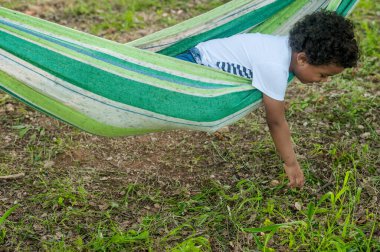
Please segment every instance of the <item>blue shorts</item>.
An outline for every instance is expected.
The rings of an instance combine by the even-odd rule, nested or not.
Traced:
[[[188,50],[183,53],[176,56],[174,57],[185,61],[186,61],[194,63],[201,64],[201,59],[199,50],[196,48],[194,47]]]

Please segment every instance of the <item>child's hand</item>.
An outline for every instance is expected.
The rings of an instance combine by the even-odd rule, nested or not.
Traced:
[[[292,188],[297,187],[302,188],[304,184],[305,180],[303,172],[300,167],[298,163],[298,161],[295,165],[291,165],[291,166],[284,165],[284,168],[286,173],[288,177],[290,182],[289,181],[288,186]]]

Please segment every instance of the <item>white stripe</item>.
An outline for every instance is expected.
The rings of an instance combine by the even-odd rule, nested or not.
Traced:
[[[107,43],[112,43],[112,46],[117,46],[121,49],[117,52],[110,49],[88,44],[52,33],[42,30],[38,29],[38,27],[32,27],[26,24],[17,22],[0,16],[0,18],[6,21],[22,27],[26,29],[38,32],[48,36],[55,38],[77,45],[100,52],[105,53],[120,59],[139,65],[152,69],[170,74],[177,76],[199,81],[212,83],[217,84],[225,85],[238,84],[243,84],[239,81],[229,81],[219,80],[218,77],[219,72],[217,72],[213,69],[208,69],[209,73],[212,78],[209,78],[201,76],[183,72],[179,70],[175,69],[171,69],[164,67],[158,65],[160,61],[174,61],[178,62],[179,60],[172,57],[167,56],[153,53],[148,51],[132,47],[128,47],[124,45],[110,40],[102,39]],[[136,53],[138,53],[139,58],[133,58],[132,56],[128,55],[126,50],[132,50]],[[181,64],[193,64],[187,62],[181,61]],[[152,61],[152,58],[156,59],[152,63],[146,61]],[[202,67],[196,65],[194,64],[194,67]],[[84,34],[88,37],[88,34],[82,33]],[[141,60],[143,57],[144,61]],[[202,69],[203,71],[206,69]],[[98,37],[95,38],[99,39]]]
[[[163,86],[157,83],[157,78],[141,75],[143,74],[136,73],[126,69],[111,65],[108,63],[92,58],[91,59],[102,64],[109,64],[111,68],[106,68],[97,64],[84,60],[50,47],[20,36],[9,31],[0,28],[0,30],[6,32],[22,39],[50,50],[57,53],[76,60],[83,63],[100,69],[124,78],[140,82],[142,82],[141,78],[135,78],[130,75],[137,75],[144,76],[144,80],[143,83],[152,86],[171,91],[178,92],[185,94],[194,95],[201,97],[214,97],[227,94],[233,92],[243,91],[250,90],[253,88],[251,85],[247,85],[242,84],[238,86],[231,88],[231,87],[212,89],[205,89],[194,87],[190,87],[163,80],[159,80],[167,84],[169,86]],[[202,92],[206,92],[210,91],[211,90],[213,91],[208,93],[203,94]],[[90,58],[89,56],[83,55],[84,58]],[[56,46],[60,47],[59,45]]]
[[[212,122],[195,122],[166,116],[113,101],[79,88],[75,86],[71,86],[71,90],[64,88],[70,84],[28,63],[9,54],[0,49],[0,53],[12,59],[12,61],[0,55],[0,70],[5,72],[22,82],[33,89],[48,96],[57,101],[99,122],[117,127],[126,128],[151,129],[190,129],[208,131],[214,131],[239,119],[254,109],[261,102],[259,101],[239,111],[220,120]]]

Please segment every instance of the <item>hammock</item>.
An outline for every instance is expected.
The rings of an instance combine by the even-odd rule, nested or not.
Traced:
[[[187,129],[211,132],[238,120],[260,105],[262,94],[250,84],[250,80],[214,69],[169,57],[179,54],[203,41],[246,32],[258,32],[274,34],[286,34],[292,25],[305,15],[321,9],[333,10],[342,15],[347,15],[354,7],[357,1],[351,0],[332,1],[324,0],[234,0],[211,11],[171,27],[134,41],[125,45],[81,32],[4,8],[0,8],[0,88],[30,106],[53,117],[91,133],[104,136],[122,136],[176,129]]]

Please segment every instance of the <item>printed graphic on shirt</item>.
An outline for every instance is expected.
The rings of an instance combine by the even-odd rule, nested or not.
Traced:
[[[225,62],[217,62],[216,65],[218,68],[226,72],[230,73],[243,77],[251,79],[253,74],[251,70],[245,67],[238,64],[231,63]]]

